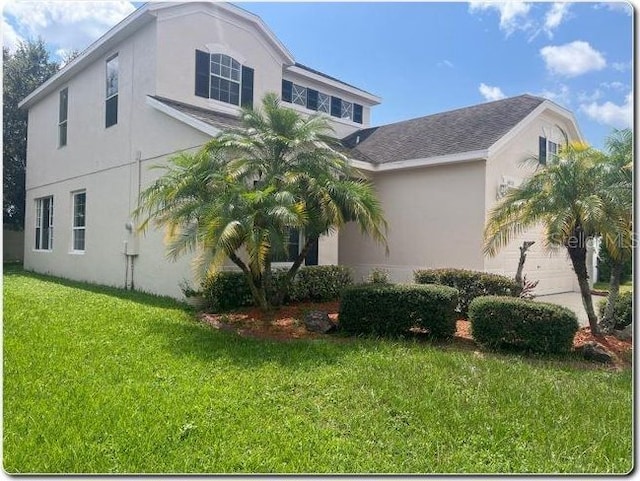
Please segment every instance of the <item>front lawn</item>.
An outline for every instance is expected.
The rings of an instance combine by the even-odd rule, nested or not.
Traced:
[[[595,282],[592,290],[599,291],[603,292],[608,294],[609,288],[609,282]],[[620,292],[633,292],[633,285],[632,281],[626,281],[620,285]]]
[[[246,338],[197,322],[191,311],[176,302],[146,295],[57,280],[13,270],[4,274],[4,469],[10,473],[488,473],[626,473],[632,468],[632,372],[589,368],[573,363],[474,352],[416,342],[323,337],[315,340],[277,341]]]

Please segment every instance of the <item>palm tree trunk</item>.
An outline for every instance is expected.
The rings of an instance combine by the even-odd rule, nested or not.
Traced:
[[[622,261],[613,261],[611,268],[611,272],[609,290],[604,314],[600,324],[603,333],[610,333],[614,330],[616,319],[615,321],[614,312],[615,306],[619,293],[623,268],[624,266]]]
[[[260,309],[267,312],[271,307],[268,302],[263,282],[259,287],[255,282],[251,272],[244,262],[234,253],[233,253],[228,256],[244,273],[255,302]]]
[[[285,278],[278,290],[274,304],[279,305],[281,304],[285,296],[289,290],[292,282],[302,263],[308,254],[311,248],[318,239],[317,237],[313,238],[307,238],[303,248],[294,262],[285,276]]]
[[[594,336],[600,336],[601,334],[598,325],[598,320],[593,307],[591,291],[588,281],[588,273],[586,265],[586,249],[584,239],[582,241],[577,242],[578,246],[567,245],[567,249],[575,272],[577,277],[583,304],[587,315],[591,331]]]

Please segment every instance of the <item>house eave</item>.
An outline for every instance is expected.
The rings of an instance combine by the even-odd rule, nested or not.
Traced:
[[[222,130],[186,114],[159,101],[148,96],[146,98],[146,104],[176,120],[181,122],[203,133],[213,137],[219,134]]]
[[[362,90],[332,79],[322,76],[301,68],[294,65],[286,68],[284,74],[288,73],[320,83],[325,84],[359,98],[365,101],[368,105],[372,106],[380,104],[382,100],[382,98]]]
[[[373,164],[366,162],[353,159],[349,159],[351,165],[356,169],[368,172],[385,172],[438,166],[468,162],[472,161],[487,160],[489,153],[487,149],[424,158],[404,160],[380,164]]]
[[[66,65],[57,73],[21,101],[18,105],[19,108],[29,108],[40,99],[62,85],[92,62],[104,55],[115,44],[123,40],[141,27],[155,18],[154,14],[150,13],[149,4],[145,4],[113,27],[105,34],[94,42],[77,57]]]

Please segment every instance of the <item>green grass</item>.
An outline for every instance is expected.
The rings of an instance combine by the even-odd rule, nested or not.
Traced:
[[[593,288],[595,290],[609,292],[609,282],[595,282]],[[633,292],[633,285],[632,281],[627,281],[622,283],[620,287],[620,292]]]
[[[171,300],[43,277],[13,269],[4,273],[4,469],[10,473],[550,473],[625,473],[632,469],[632,373],[590,369],[562,360],[548,361],[459,350],[416,342],[361,339],[281,342],[246,339],[199,324],[187,308]]]

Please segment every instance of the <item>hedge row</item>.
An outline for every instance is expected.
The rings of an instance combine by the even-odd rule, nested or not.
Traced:
[[[352,277],[350,269],[344,266],[327,265],[329,266],[315,266],[301,267],[294,280],[285,302],[300,302],[309,301],[320,302],[338,299],[342,290],[347,286],[352,284]],[[207,303],[207,308],[215,312],[219,312],[253,305],[253,299],[249,286],[243,273],[235,271],[222,271],[208,277],[202,284],[201,288]],[[283,269],[275,269],[272,274],[271,289],[267,296],[273,296],[276,290],[282,283],[287,270]]]
[[[462,317],[467,317],[470,303],[477,297],[489,295],[502,296],[510,296],[517,297],[521,291],[521,287],[511,278],[505,276],[470,270],[447,268],[442,269],[434,269],[418,270],[414,271],[414,279],[417,284],[439,284],[449,286],[455,288],[459,291],[459,300],[458,311]]]
[[[557,305],[509,297],[491,296],[484,296],[474,299],[469,308],[469,317],[473,337],[477,342],[491,348],[510,347],[526,351],[544,353],[556,353],[569,351],[572,347],[575,334],[579,327],[576,315],[568,309]]]
[[[457,290],[446,286],[428,285],[412,285],[366,284],[347,288],[343,291],[340,305],[339,320],[340,329],[345,333],[358,335],[397,336],[404,334],[412,327],[425,328],[434,338],[452,337],[456,330],[456,319],[455,308],[458,302]]]
[[[614,328],[618,330],[622,330],[628,325],[632,324],[633,310],[633,293],[628,291],[626,292],[620,292],[614,306],[614,317],[616,322]],[[605,309],[607,304],[607,299],[604,299],[599,302],[599,309],[600,319],[604,316]]]

